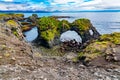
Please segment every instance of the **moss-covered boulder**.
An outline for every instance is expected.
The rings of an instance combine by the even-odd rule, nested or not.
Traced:
[[[105,55],[105,51],[109,46],[113,46],[115,45],[111,43],[106,41],[98,42],[100,41],[96,41],[92,43],[87,46],[83,51],[79,53],[79,57],[81,57],[85,56],[86,57],[85,61],[90,61],[100,56],[104,56]]]
[[[85,31],[89,30],[91,26],[90,20],[83,18],[82,19],[78,19],[73,22],[73,25],[77,26],[77,27],[80,31],[81,34]]]
[[[120,60],[120,49],[119,51],[120,45],[119,46],[120,42],[120,33],[115,33],[117,32],[110,34],[105,34],[101,36],[100,37],[98,40],[95,40],[88,45],[84,50],[83,48],[83,51],[79,53],[79,58],[86,57],[85,60],[86,61],[91,61],[97,58],[102,57],[107,61],[112,61],[112,62],[116,61],[119,62]]]
[[[39,37],[41,40],[41,44],[47,47],[51,47],[57,43],[58,37],[57,40],[56,37],[60,35],[58,31],[57,30],[59,22],[57,19],[50,17],[43,17],[39,19]],[[55,38],[56,40],[55,42]]]
[[[87,41],[92,39],[96,39],[99,38],[100,35],[96,29],[94,28],[89,19],[82,18],[80,19],[75,20],[72,24],[72,28],[73,26],[72,30],[74,30],[79,33],[79,34],[82,38],[83,43]]]

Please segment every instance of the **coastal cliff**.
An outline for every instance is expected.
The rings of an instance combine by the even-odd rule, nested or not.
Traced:
[[[88,80],[103,79],[108,80],[108,79],[112,80],[116,79],[119,80],[120,78],[119,73],[120,75],[120,49],[119,51],[120,45],[120,33],[116,32],[111,34],[107,34],[101,35],[99,33],[88,19],[80,19],[76,20],[72,23],[67,22],[69,21],[64,20],[60,21],[53,17],[44,17],[40,18],[39,19],[37,15],[30,16],[32,17],[27,18],[27,22],[25,22],[26,20],[23,14],[1,14],[0,17],[0,78],[3,80],[14,80],[12,79],[21,80],[27,79],[30,80],[83,80]],[[80,36],[82,41],[78,44],[76,40],[76,39],[64,42],[60,41],[60,35],[67,31],[74,31]],[[25,37],[23,33],[24,31],[28,31],[33,27],[37,25],[39,35],[38,36],[32,43],[27,43],[29,42],[25,41]]]

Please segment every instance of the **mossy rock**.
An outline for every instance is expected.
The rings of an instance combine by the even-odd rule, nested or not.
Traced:
[[[22,25],[28,25],[32,23],[29,22],[21,22]]]
[[[0,18],[12,18],[12,15],[8,14],[0,14]]]
[[[114,44],[108,41],[96,41],[98,40],[95,41],[87,46],[83,51],[84,52],[80,52],[78,56],[80,57],[78,58],[82,58],[84,55],[86,57],[85,61],[89,61],[94,59],[100,56],[105,56],[106,55],[105,52],[107,48],[111,46],[116,46]]]
[[[13,16],[20,17],[24,17],[24,14],[13,14]]]
[[[39,27],[40,31],[45,31],[49,29],[57,29],[59,22],[57,19],[50,17],[43,17],[39,19]]]
[[[17,28],[19,26],[17,22],[13,20],[9,20],[5,23],[11,28]]]
[[[55,37],[59,35],[59,32],[57,30],[59,22],[57,19],[50,17],[42,17],[41,19],[40,17],[38,24],[39,22],[39,27],[38,27],[40,31],[40,33],[39,34],[42,39],[47,42],[49,46],[53,44],[54,42],[55,44],[54,39]]]
[[[0,14],[0,20],[8,20],[13,19],[20,20],[24,18],[24,14]]]
[[[111,34],[105,34],[100,37],[100,41],[108,41],[115,44],[120,44],[120,33],[116,32],[115,32]]]
[[[21,27],[22,32],[28,31],[32,29],[33,28],[29,25],[25,25]]]
[[[90,29],[91,25],[91,23],[89,19],[81,18],[82,19],[78,19],[73,22],[72,25],[77,27],[80,31],[81,32],[88,31]]]
[[[61,33],[66,32],[64,31],[70,30],[70,24],[67,20],[63,20],[59,22],[58,31],[59,29]]]
[[[42,31],[41,33],[41,37],[48,41],[53,40],[56,32],[53,32],[56,30],[48,30],[46,31]]]
[[[14,20],[8,20],[6,23],[7,27],[9,27],[14,35],[19,38],[20,38],[19,27],[21,26]]]

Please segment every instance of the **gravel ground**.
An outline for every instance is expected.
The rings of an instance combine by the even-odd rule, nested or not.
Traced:
[[[22,65],[18,64],[20,65],[17,64],[13,65],[9,64],[5,65],[0,65],[0,80],[120,80],[120,67],[112,68],[106,68],[91,66],[87,67],[83,65],[80,63],[75,63],[63,61],[65,60],[62,58],[40,58],[35,60],[35,64],[31,66],[30,65],[20,64]]]

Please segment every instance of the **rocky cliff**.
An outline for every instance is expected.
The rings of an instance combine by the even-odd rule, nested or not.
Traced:
[[[42,49],[35,46],[32,46],[30,43],[26,42],[22,33],[22,27],[27,23],[23,23],[24,17],[19,17],[14,14],[6,14],[2,14],[0,24],[0,79],[3,80],[56,80],[96,80],[100,79],[107,80],[119,80],[120,78],[119,73],[120,75],[120,57],[120,50],[119,52],[120,44],[120,33],[105,34],[101,36],[100,35],[97,31],[92,25],[88,19],[79,19],[73,22],[72,24],[64,20],[63,21],[59,21],[53,18],[48,18],[44,17],[39,19],[38,17],[36,24],[38,27],[40,33],[38,41],[40,40],[44,40],[49,44],[46,44],[51,46],[51,44],[55,43],[54,41],[58,42],[56,45],[60,44],[57,40],[59,39],[61,33],[62,33],[68,30],[73,30],[77,32],[78,34],[82,36],[83,41],[80,46],[77,46],[80,48],[76,48],[75,44],[73,42],[69,43],[64,43],[67,44],[66,49],[69,51],[61,52],[60,50],[61,45],[59,47],[57,46],[52,45],[53,47],[49,49],[47,48],[43,48],[42,46]],[[54,56],[44,56],[43,53],[50,53]],[[36,20],[34,16],[34,20],[31,16],[29,22],[35,23],[31,21]],[[91,38],[87,38],[88,35]],[[91,31],[92,29],[92,35],[91,33],[90,29]],[[58,54],[60,55],[55,55]]]

